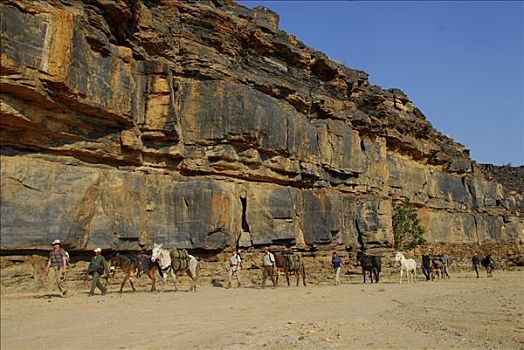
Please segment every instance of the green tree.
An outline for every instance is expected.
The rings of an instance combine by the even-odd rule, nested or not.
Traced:
[[[404,248],[411,249],[415,248],[418,245],[422,245],[426,243],[424,236],[424,229],[421,225],[416,211],[414,207],[408,204],[404,205],[398,205],[394,206],[393,220],[393,225],[394,243],[395,249],[400,250]]]

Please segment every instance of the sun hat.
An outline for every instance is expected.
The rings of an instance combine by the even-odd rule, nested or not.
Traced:
[[[55,239],[53,242],[53,245],[58,244],[62,245],[61,244],[61,241],[59,239]]]
[[[94,249],[95,254],[96,252],[100,252],[103,250],[99,247],[98,247]]]

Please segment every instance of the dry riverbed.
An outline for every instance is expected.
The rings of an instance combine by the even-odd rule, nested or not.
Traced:
[[[197,293],[175,292],[171,288],[163,293],[138,292],[118,294],[113,286],[109,295],[88,298],[82,290],[65,299],[37,294],[3,294],[1,301],[1,345],[2,349],[191,349],[399,349],[511,349],[524,348],[524,271],[496,271],[494,278],[473,278],[472,273],[455,273],[450,280],[429,283],[420,281],[415,285],[398,284],[398,276],[392,275],[378,285],[362,284],[359,277],[347,278],[341,286],[323,284],[305,287],[285,287],[260,289],[256,287],[226,289],[202,286]]]

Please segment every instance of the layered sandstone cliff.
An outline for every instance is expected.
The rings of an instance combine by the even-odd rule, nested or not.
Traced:
[[[430,242],[523,241],[524,193],[505,191],[503,186],[483,174],[463,147],[435,130],[404,93],[396,89],[384,90],[368,82],[366,73],[341,66],[278,29],[278,16],[265,8],[251,10],[227,1],[116,0],[8,1],[1,2],[1,249],[47,249],[52,239],[61,238],[70,249],[82,250],[94,247],[139,250],[157,242],[195,249],[218,250],[237,245],[294,244],[392,245],[391,216],[394,203],[411,202],[417,207]]]

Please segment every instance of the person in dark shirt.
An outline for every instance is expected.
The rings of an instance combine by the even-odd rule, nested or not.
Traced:
[[[338,256],[336,252],[333,252],[333,254],[331,262],[335,275],[335,285],[339,285],[340,283],[340,271],[342,266],[345,266],[344,262],[340,256]]]
[[[95,291],[95,287],[99,288],[102,295],[106,294],[107,288],[102,285],[100,281],[100,276],[108,272],[107,264],[105,258],[101,254],[101,248],[94,249],[95,256],[92,258],[88,268],[88,272],[93,277],[90,291],[88,296],[93,296]]]
[[[430,272],[431,260],[429,255],[428,254],[424,254],[423,256],[422,254],[422,271],[426,279],[426,281],[429,281],[430,279]]]
[[[479,278],[479,274],[478,269],[480,265],[480,259],[477,254],[478,253],[474,253],[474,256],[472,258],[472,266],[476,273],[476,277]]]

